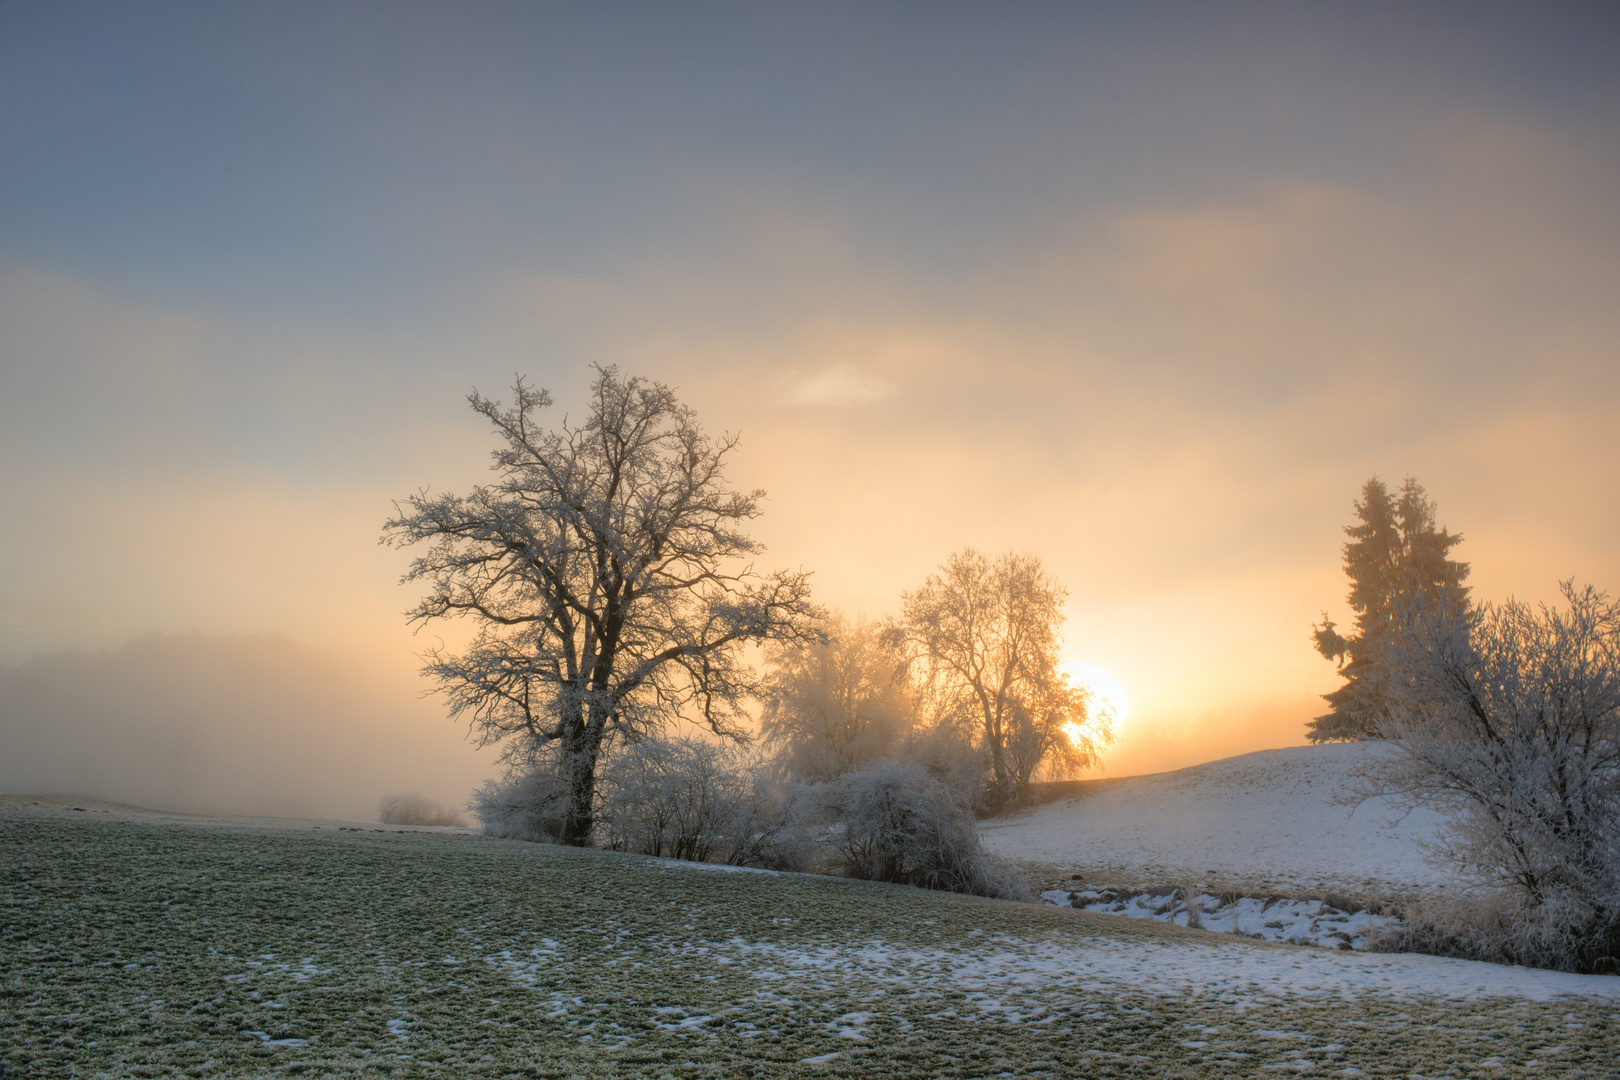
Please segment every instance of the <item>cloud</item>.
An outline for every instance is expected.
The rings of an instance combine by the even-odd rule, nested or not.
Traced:
[[[840,363],[793,385],[787,398],[794,406],[826,406],[843,407],[867,404],[893,397],[899,392],[892,384],[865,374],[846,363]]]

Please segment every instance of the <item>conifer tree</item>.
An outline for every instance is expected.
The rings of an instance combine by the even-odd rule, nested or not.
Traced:
[[[1467,605],[1468,588],[1461,584],[1470,571],[1468,564],[1447,558],[1463,537],[1437,527],[1435,505],[1415,478],[1407,477],[1397,499],[1375,475],[1365,484],[1354,510],[1359,522],[1344,528],[1349,540],[1343,547],[1344,567],[1352,585],[1347,600],[1355,614],[1354,633],[1342,636],[1324,611],[1322,626],[1312,626],[1315,645],[1324,657],[1338,661],[1345,683],[1324,697],[1331,710],[1308,725],[1308,737],[1314,742],[1362,739],[1381,735],[1388,710],[1398,691],[1385,656],[1413,618],[1438,604],[1460,613]]]

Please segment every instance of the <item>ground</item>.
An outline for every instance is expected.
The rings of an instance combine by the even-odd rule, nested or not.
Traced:
[[[1148,922],[837,879],[732,870],[438,832],[340,831],[331,824],[193,819],[12,799],[0,803],[0,1070],[7,1076],[679,1076],[861,1076],[1264,1077],[1289,1072],[1404,1077],[1613,1076],[1620,1051],[1620,979],[1525,971],[1423,957],[1369,955],[1266,944]]]

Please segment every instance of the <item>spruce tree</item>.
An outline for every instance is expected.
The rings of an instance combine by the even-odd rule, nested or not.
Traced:
[[[1449,552],[1464,538],[1437,527],[1434,504],[1416,479],[1407,477],[1397,499],[1375,475],[1364,485],[1361,499],[1353,505],[1358,522],[1344,528],[1349,540],[1343,547],[1344,567],[1351,584],[1347,602],[1355,614],[1354,633],[1342,636],[1324,611],[1322,626],[1312,626],[1315,645],[1325,658],[1337,660],[1345,683],[1325,696],[1331,710],[1306,726],[1312,743],[1378,737],[1395,691],[1384,656],[1410,620],[1432,605],[1443,604],[1456,611],[1465,607],[1469,590],[1462,584],[1470,569],[1467,563],[1448,559]]]

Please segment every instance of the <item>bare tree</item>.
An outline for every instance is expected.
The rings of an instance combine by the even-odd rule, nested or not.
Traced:
[[[1006,731],[1006,759],[1016,792],[1028,791],[1037,775],[1066,776],[1098,764],[1102,746],[1112,738],[1112,713],[1094,708],[1093,694],[1088,687],[1072,685],[1052,667],[1037,671],[1011,711]]]
[[[870,761],[890,755],[909,730],[914,712],[908,695],[903,660],[880,643],[880,625],[863,620],[852,623],[841,615],[828,620],[826,642],[787,642],[772,647],[767,654],[769,670],[766,678],[761,733],[773,748],[782,771],[797,780],[814,783],[830,780]]]
[[[385,525],[383,541],[399,546],[427,543],[402,580],[427,582],[428,594],[407,616],[417,626],[443,618],[468,617],[478,624],[474,639],[463,651],[429,650],[425,669],[447,696],[453,716],[467,715],[478,744],[504,743],[504,759],[513,770],[555,769],[567,790],[560,841],[582,845],[590,835],[599,763],[613,741],[640,739],[680,715],[697,719],[722,736],[746,738],[740,704],[757,686],[741,651],[746,643],[810,638],[821,612],[809,600],[808,575],[801,571],[759,575],[743,560],[763,549],[741,530],[758,513],[763,493],[731,490],[723,473],[736,437],[710,438],[667,386],[598,367],[584,424],[544,428],[536,415],[551,405],[550,395],[517,379],[511,409],[473,392],[468,402],[492,424],[502,445],[493,454],[498,481],[464,496],[414,494]]]
[[[991,804],[999,805],[1021,795],[1042,763],[1066,769],[1093,763],[1098,741],[1108,738],[1107,728],[1097,726],[1085,691],[1069,687],[1057,672],[1061,640],[1059,633],[1066,590],[1046,573],[1035,555],[1009,553],[991,557],[969,548],[953,554],[916,591],[902,594],[903,617],[891,632],[926,662],[929,674],[967,702],[975,718],[992,773]],[[1091,723],[1092,738],[1076,740],[1069,732],[1084,732]]]
[[[1387,725],[1395,750],[1362,771],[1358,797],[1384,796],[1406,806],[1431,805],[1450,818],[1433,853],[1479,884],[1504,888],[1517,899],[1521,939],[1538,943],[1521,948],[1510,933],[1496,946],[1519,960],[1612,971],[1620,951],[1620,604],[1590,588],[1578,590],[1569,581],[1562,586],[1568,608],[1535,608],[1512,601],[1471,611],[1454,607],[1415,621],[1403,648],[1389,652],[1403,699],[1389,710]],[[1548,940],[1563,940],[1563,955],[1549,960]]]

